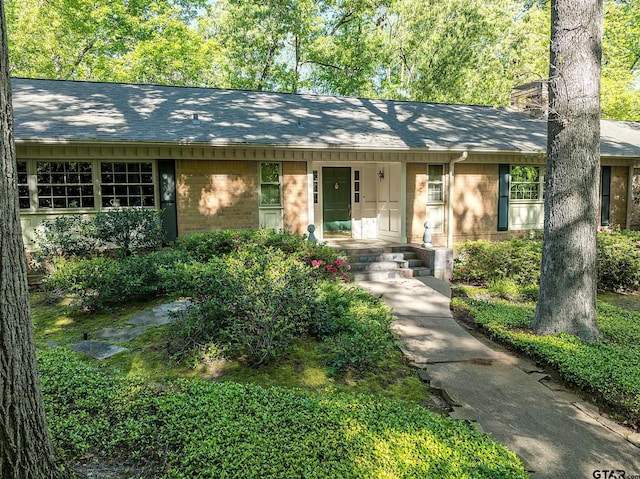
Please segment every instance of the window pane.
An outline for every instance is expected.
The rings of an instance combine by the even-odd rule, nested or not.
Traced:
[[[440,164],[435,165],[427,165],[427,202],[442,202],[444,197],[443,179],[444,171],[444,165]]]
[[[105,163],[102,164],[101,185],[102,203],[103,207],[142,206],[154,206],[154,184],[152,171],[154,167],[152,163],[125,162],[121,161],[108,163],[109,167],[104,167]]]
[[[443,199],[442,183],[435,183],[431,184],[430,182],[428,190],[428,201],[442,201]]]
[[[270,185],[262,185],[261,192],[261,205],[280,205],[280,185]]]
[[[511,166],[511,178],[512,182],[538,182],[539,178],[540,168],[538,167],[526,166]]]
[[[52,161],[52,162],[36,162],[38,204],[38,208],[78,208],[84,206],[82,196],[93,196],[93,179],[91,171],[92,166],[91,162]]]
[[[261,168],[261,181],[264,183],[279,183],[279,163],[262,163]]]
[[[26,209],[30,208],[30,197],[28,184],[27,161],[17,161],[17,177],[19,201],[19,209]]]
[[[537,200],[541,199],[542,179],[541,168],[537,166],[530,166],[519,165],[512,166],[510,171],[511,175],[510,198],[514,200]]]
[[[441,181],[444,173],[444,165],[428,165],[428,171],[429,181]]]

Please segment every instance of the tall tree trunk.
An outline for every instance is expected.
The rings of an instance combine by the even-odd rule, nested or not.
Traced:
[[[0,0],[0,226],[0,432],[0,478],[5,479],[55,479],[66,477],[56,466],[46,423],[35,356],[35,348],[29,308],[26,264],[19,215],[13,123],[4,2]]]
[[[603,12],[602,0],[552,0],[552,28],[551,32],[548,134],[544,234],[539,298],[533,328],[538,334],[569,333],[588,341],[600,337],[596,321],[596,301],[597,285],[596,242],[598,218],[600,167],[600,83]]]

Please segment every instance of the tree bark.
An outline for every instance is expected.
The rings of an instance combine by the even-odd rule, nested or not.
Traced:
[[[0,0],[0,226],[0,310],[0,478],[5,479],[58,479],[66,476],[56,465],[46,423],[36,363],[34,341],[29,306],[26,263],[19,216],[13,124],[4,3]]]
[[[586,341],[597,339],[600,335],[596,321],[597,270],[596,256],[600,173],[600,83],[603,12],[602,0],[553,0],[551,33],[547,165],[545,184],[545,213],[540,291],[533,327],[538,334],[571,333]]]

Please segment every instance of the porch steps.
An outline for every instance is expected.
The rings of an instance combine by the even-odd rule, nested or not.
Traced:
[[[426,267],[423,262],[412,248],[407,246],[390,246],[386,247],[356,248],[339,248],[347,255],[346,262],[351,265],[351,272],[356,281],[377,280],[382,280],[396,278],[406,278],[432,275],[430,268]]]

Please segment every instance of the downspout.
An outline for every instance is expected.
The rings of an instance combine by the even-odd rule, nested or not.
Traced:
[[[447,248],[453,248],[453,210],[454,188],[454,184],[455,164],[466,160],[468,156],[468,151],[466,150],[462,152],[460,157],[454,159],[449,162],[449,186],[448,191],[447,214]]]

